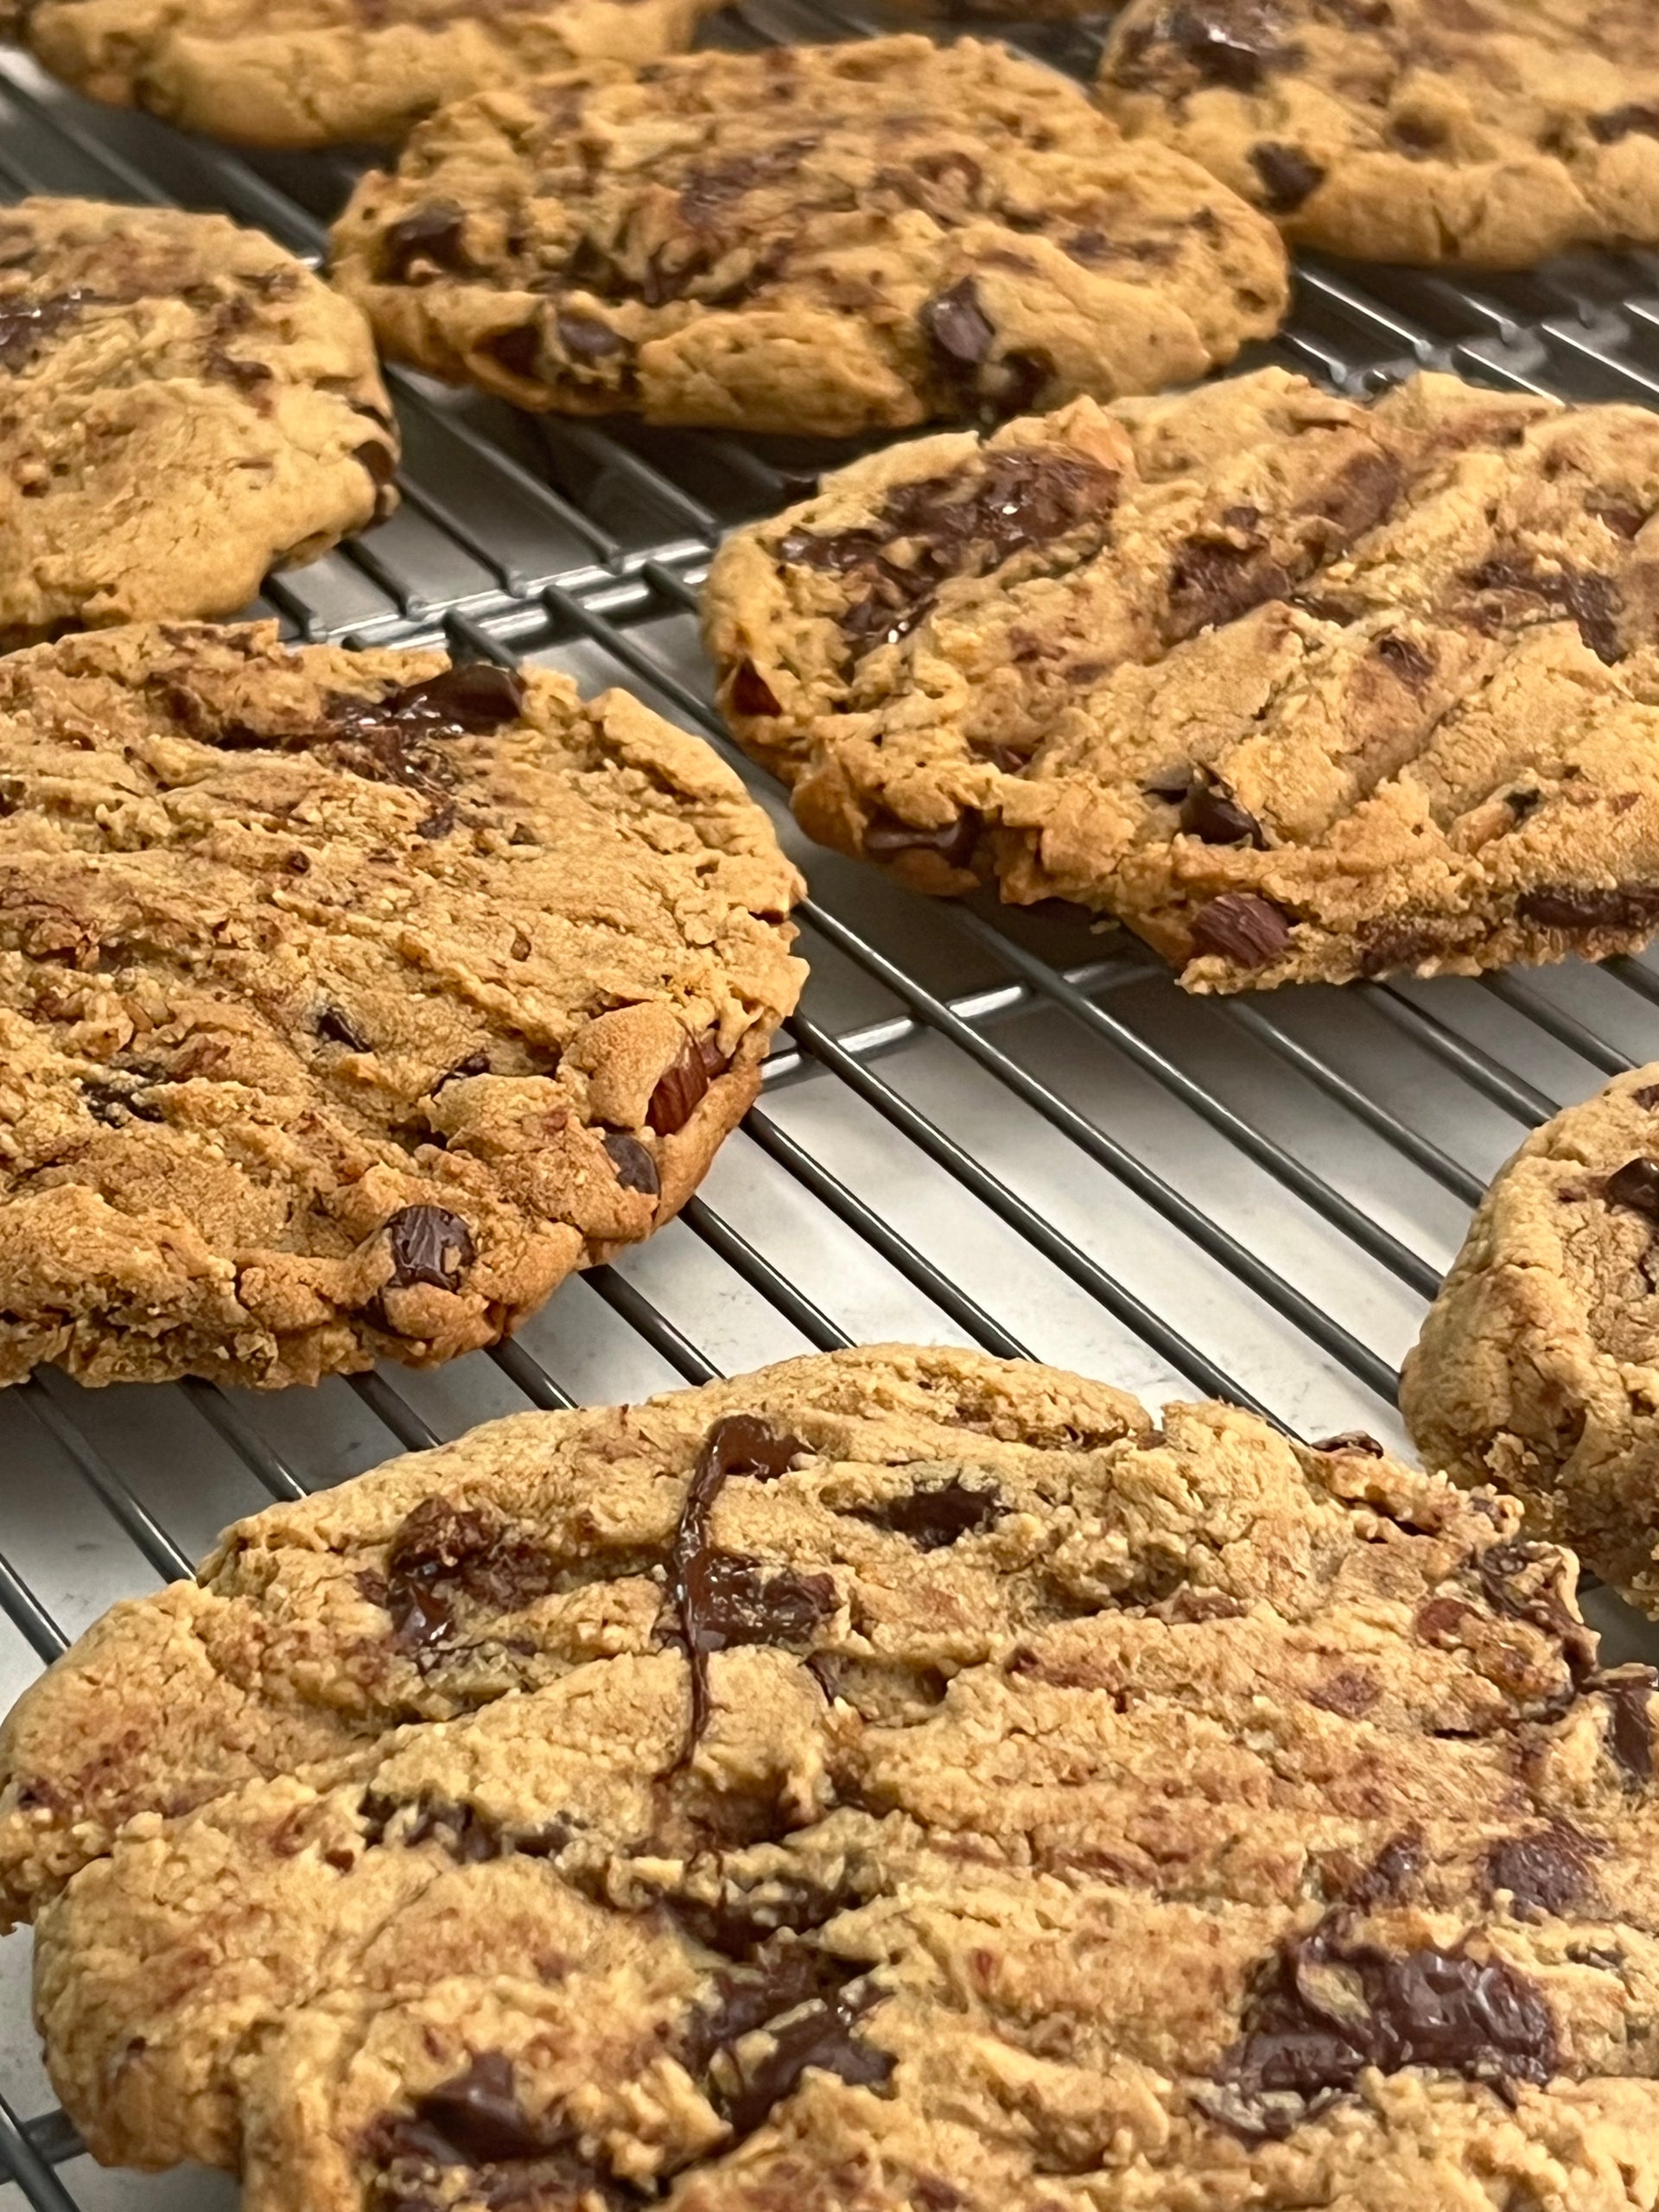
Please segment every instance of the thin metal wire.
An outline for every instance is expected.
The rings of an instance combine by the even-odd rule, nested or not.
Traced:
[[[0,1554],[0,1605],[43,1662],[50,1664],[67,1645],[68,1637],[3,1554]]]
[[[74,2198],[31,2140],[9,2103],[0,2095],[0,2175],[9,2171],[37,2212],[79,2212]]]
[[[165,1580],[188,1579],[194,1573],[194,1562],[153,1516],[123,1478],[111,1465],[79,1427],[69,1408],[74,1387],[52,1370],[45,1370],[18,1388],[17,1395],[39,1423],[72,1459],[80,1473],[156,1573]]]
[[[407,1451],[421,1451],[433,1448],[443,1441],[440,1435],[393,1388],[382,1373],[375,1372],[351,1376],[348,1379],[354,1392]]]
[[[198,1378],[185,1378],[181,1386],[199,1414],[230,1446],[273,1497],[284,1501],[300,1501],[309,1492],[269,1442],[238,1411],[219,1386]]]

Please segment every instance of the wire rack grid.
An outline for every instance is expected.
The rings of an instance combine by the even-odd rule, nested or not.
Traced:
[[[427,1376],[391,1370],[267,1398],[202,1384],[88,1393],[49,1373],[0,1396],[0,1708],[111,1601],[185,1573],[225,1522],[509,1411],[620,1399],[810,1350],[888,1338],[958,1343],[1077,1366],[1160,1401],[1196,1392],[1229,1395],[1307,1435],[1363,1426],[1399,1442],[1395,1374],[1487,1178],[1527,1129],[1618,1070],[1659,1055],[1659,960],[1202,1002],[1184,998],[1142,950],[1065,915],[925,903],[797,837],[779,793],[734,754],[713,712],[696,632],[696,589],[721,531],[793,496],[836,456],[814,445],[531,419],[399,372],[392,378],[406,449],[400,513],[372,537],[269,583],[260,607],[296,639],[420,644],[565,668],[588,688],[622,683],[735,759],[813,882],[801,919],[813,980],[768,1065],[763,1097],[679,1221],[623,1260],[570,1283],[515,1341]],[[1255,354],[1361,392],[1425,365],[1565,397],[1653,400],[1659,392],[1659,257],[1602,255],[1480,281],[1303,260],[1287,329]],[[313,257],[359,165],[341,156],[250,158],[76,101],[10,54],[0,58],[0,199],[36,190],[223,209]],[[205,2212],[235,2202],[224,2177],[107,2175],[92,2165],[50,2096],[29,2026],[27,1936],[0,1942],[0,2212]],[[750,0],[711,28],[725,43],[849,36],[894,27],[876,6]],[[987,25],[1084,76],[1098,48],[1086,27]],[[1601,1592],[1591,1602],[1617,1656],[1654,1656],[1654,1632]]]

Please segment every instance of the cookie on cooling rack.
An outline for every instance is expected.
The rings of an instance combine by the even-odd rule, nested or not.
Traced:
[[[76,89],[108,104],[143,108],[187,129],[238,142],[272,147],[311,147],[352,141],[394,142],[441,105],[474,91],[597,60],[642,62],[683,48],[718,0],[21,0],[19,34],[39,60]]]
[[[1574,245],[1659,245],[1659,16],[1648,0],[1610,0],[1589,8],[1574,0],[1132,0],[1116,21],[1098,83],[1102,104],[1129,132],[1179,148],[1274,218],[1293,241],[1367,259],[1516,270]]]
[[[1580,1551],[1591,1567],[1645,1610],[1659,1618],[1659,1064],[1635,1071],[1536,1129],[1495,1179],[1402,1375],[1402,1407],[1425,1459],[1471,1482],[1498,1481],[1523,1497],[1538,1528]]]
[[[726,542],[706,592],[707,630],[731,725],[753,754],[791,782],[798,816],[824,842],[886,862],[918,889],[953,893],[992,880],[1016,903],[1056,895],[1112,912],[1143,935],[1198,991],[1484,968],[1634,949],[1659,925],[1659,651],[1655,650],[1659,416],[1635,407],[1571,407],[1427,375],[1366,406],[1272,369],[1167,399],[1073,406],[996,432],[938,435],[861,460],[826,479],[817,497]]]
[[[1361,1438],[1310,1450],[1225,1406],[1171,1408],[1160,1431],[1122,1395],[1041,1367],[891,1347],[807,1359],[634,1408],[521,1416],[232,1529],[199,1580],[117,1610],[23,1700],[3,1734],[3,1894],[36,1919],[37,2005],[56,2088],[98,2157],[153,2166],[191,2158],[241,2169],[251,2209],[664,2202],[673,2212],[1178,2203],[1450,2203],[1473,2171],[1497,2201],[1519,2201],[1541,2171],[1560,2212],[1602,2212],[1609,2171],[1640,2177],[1627,2202],[1652,2207],[1658,2109],[1650,1669],[1599,1673],[1566,1554],[1516,1538],[1517,1506],[1406,1470]]]
[[[456,104],[415,134],[396,173],[367,176],[334,232],[336,281],[365,307],[389,353],[529,406],[588,416],[631,410],[658,423],[840,435],[944,417],[1016,413],[1086,391],[1103,397],[1192,379],[1276,327],[1287,301],[1282,246],[1268,224],[1182,156],[1125,143],[1072,82],[993,45],[903,36],[835,47],[695,55],[638,72],[594,71]]]
[[[391,512],[398,447],[392,416],[363,315],[270,239],[213,214],[37,198],[0,211],[0,649],[76,625],[234,613],[253,598],[267,569],[309,560]]]
[[[802,981],[786,913],[799,887],[763,814],[713,752],[617,691],[585,702],[562,676],[449,664],[432,652],[286,651],[271,629],[162,625],[102,632],[0,659],[0,1382],[49,1362],[92,1383],[194,1375],[277,1386],[392,1358],[427,1365],[501,1338],[574,1269],[646,1235],[682,1205],[755,1094],[767,1041]]]

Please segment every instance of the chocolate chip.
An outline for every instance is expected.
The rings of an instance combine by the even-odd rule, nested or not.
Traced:
[[[1179,817],[1179,830],[1212,845],[1245,844],[1262,850],[1267,841],[1257,818],[1239,803],[1228,783],[1207,767],[1196,766]]]
[[[474,1077],[490,1072],[490,1058],[486,1050],[480,1048],[469,1053],[440,1075],[431,1087],[431,1095],[435,1096],[452,1080]]]
[[[630,340],[596,318],[566,308],[559,310],[555,325],[560,345],[572,361],[582,365],[598,364],[632,355],[633,349]]]
[[[1588,1880],[1588,1840],[1563,1822],[1528,1835],[1501,1840],[1491,1846],[1486,1860],[1486,1886],[1489,1897],[1508,1891],[1517,1911],[1564,1916],[1581,1900]]]
[[[1631,540],[1642,531],[1649,518],[1643,508],[1592,500],[1587,504],[1587,511],[1592,514],[1616,535],[1626,540]]]
[[[476,1246],[468,1225],[453,1212],[438,1205],[418,1204],[400,1208],[385,1224],[393,1267],[392,1286],[400,1288],[423,1284],[452,1292],[459,1292],[466,1273],[476,1258]]]
[[[1535,1984],[1504,1961],[1426,1947],[1398,1954],[1344,1941],[1329,1920],[1311,1936],[1285,1942],[1251,2000],[1244,2034],[1217,2070],[1217,2082],[1230,2095],[1205,2107],[1246,2139],[1284,2139],[1300,2121],[1356,2088],[1370,2068],[1390,2075],[1414,2066],[1498,2087],[1519,2081],[1541,2087],[1557,2071],[1560,2052],[1553,2015]]]
[[[1523,1621],[1559,1641],[1577,1679],[1593,1663],[1596,1647],[1592,1633],[1575,1617],[1563,1592],[1568,1566],[1565,1555],[1552,1546],[1513,1538],[1487,1548],[1480,1556],[1476,1568],[1482,1591],[1494,1611]]]
[[[1624,649],[1618,626],[1624,602],[1617,583],[1610,577],[1597,573],[1533,569],[1513,558],[1493,557],[1469,573],[1465,580],[1477,591],[1518,594],[1536,598],[1573,620],[1585,645],[1605,663],[1614,664],[1624,658]]]
[[[838,1601],[835,1582],[830,1575],[804,1575],[789,1568],[765,1573],[757,1561],[743,1555],[711,1551],[706,1554],[700,1591],[700,1632],[706,1651],[760,1643],[785,1649],[809,1643],[813,1635],[834,1614]]]
[[[1611,888],[1561,885],[1545,887],[1522,893],[1516,901],[1516,917],[1548,928],[1567,931],[1638,931],[1650,928],[1659,918],[1659,887],[1628,883]]]
[[[518,720],[528,693],[524,679],[514,671],[485,660],[456,664],[431,677],[400,689],[378,703],[380,716],[406,724],[454,729],[467,734],[486,734]]]
[[[832,2074],[849,2085],[879,2087],[889,2080],[895,2063],[891,2055],[865,2042],[858,2031],[861,2015],[880,1999],[874,1991],[859,1995],[847,1992],[778,2028],[766,2055],[746,2072],[736,2092],[722,2101],[723,2113],[735,2136],[741,2139],[761,2126],[781,2101],[792,2094],[807,2071],[815,2069]]]
[[[1233,621],[1262,603],[1286,596],[1291,587],[1290,573],[1265,544],[1237,545],[1224,538],[1194,535],[1181,542],[1172,561],[1167,582],[1169,635],[1176,643],[1205,628]]]
[[[381,1601],[391,1615],[395,1637],[405,1649],[422,1651],[446,1639],[453,1624],[455,1602],[463,1598],[498,1613],[518,1610],[556,1586],[559,1568],[547,1552],[513,1534],[494,1516],[479,1509],[461,1509],[442,1497],[423,1500],[401,1522],[389,1547]]]
[[[1659,1084],[1649,1084],[1633,1090],[1629,1095],[1633,1102],[1644,1109],[1650,1111],[1659,1108]]]
[[[1649,1699],[1659,1684],[1659,1674],[1649,1667],[1628,1667],[1592,1680],[1587,1686],[1606,1696],[1609,1708],[1608,1750],[1632,1786],[1645,1786],[1654,1779],[1654,1756]]]
[[[658,1081],[647,1106],[646,1121],[654,1133],[662,1137],[672,1136],[685,1126],[709,1088],[710,1068],[698,1046],[688,1038],[683,1044],[677,1057]]]
[[[889,860],[911,852],[935,853],[951,868],[963,869],[970,866],[982,825],[981,817],[973,810],[967,810],[953,822],[931,828],[920,828],[900,821],[897,817],[878,811],[867,823],[863,841],[865,852],[873,859]]]
[[[1588,126],[1593,137],[1603,144],[1611,143],[1633,134],[1659,136],[1659,108],[1650,105],[1631,104],[1588,117]]]
[[[353,1052],[367,1053],[372,1048],[368,1039],[341,1007],[327,1002],[320,1010],[316,1018],[316,1028],[319,1037],[340,1043]]]
[[[1517,826],[1529,816],[1541,802],[1542,794],[1537,788],[1526,788],[1504,794],[1504,803],[1509,808]]]
[[[1292,213],[1300,208],[1324,179],[1326,170],[1294,147],[1274,142],[1262,142],[1250,147],[1249,157],[1262,185],[1262,203],[1268,211],[1277,215]]]
[[[728,1631],[721,1612],[725,1571],[714,1563],[724,1555],[714,1553],[709,1541],[709,1522],[715,1503],[729,1478],[746,1476],[765,1482],[778,1478],[807,1447],[791,1435],[778,1433],[757,1417],[734,1414],[712,1427],[690,1482],[669,1558],[669,1592],[691,1670],[691,1715],[687,1752],[702,1736],[710,1713],[708,1654],[724,1647]]]
[[[750,660],[746,659],[738,664],[729,689],[732,704],[737,713],[756,718],[772,718],[780,715],[783,709],[770,687]]]
[[[902,1535],[924,1553],[950,1547],[966,1535],[981,1533],[995,1525],[1004,1510],[999,1493],[992,1487],[971,1487],[954,1475],[944,1484],[906,1493],[879,1503],[854,1509],[854,1518]]]
[[[995,336],[995,327],[982,310],[976,284],[970,276],[926,302],[918,314],[923,334],[950,373],[959,376],[962,371],[976,369],[989,355]]]
[[[480,349],[512,375],[526,381],[535,381],[541,362],[542,336],[539,324],[531,324],[502,331],[482,341]]]
[[[432,270],[464,274],[474,266],[463,246],[464,212],[456,202],[437,201],[390,226],[381,238],[378,269],[381,282],[409,283],[416,266],[427,263]]]
[[[1606,1202],[1641,1214],[1652,1222],[1659,1223],[1659,1161],[1640,1157],[1630,1160],[1605,1178],[1601,1189]]]
[[[369,441],[353,448],[353,457],[364,467],[377,486],[385,486],[391,482],[397,473],[397,460],[391,449],[381,441]]]
[[[1124,41],[1114,73],[1116,81],[1132,89],[1162,87],[1156,68],[1147,59],[1160,35],[1193,68],[1201,83],[1246,92],[1260,89],[1270,67],[1290,65],[1300,58],[1300,50],[1279,39],[1280,20],[1269,0],[1188,0],[1169,10],[1157,26]]]
[[[16,373],[29,365],[41,346],[73,321],[96,296],[87,289],[73,289],[45,299],[32,299],[26,295],[0,297],[0,372]]]
[[[502,2054],[490,2051],[474,2057],[465,2072],[442,2083],[416,2102],[416,2117],[435,2130],[466,2161],[476,2164],[530,2158],[543,2146],[518,2102],[512,2063]]]
[[[1252,970],[1271,963],[1283,952],[1291,941],[1292,918],[1274,901],[1252,893],[1226,893],[1211,900],[1193,916],[1191,931],[1195,954],[1215,954]]]
[[[607,1132],[601,1140],[616,1171],[617,1182],[624,1188],[655,1198],[660,1192],[660,1176],[653,1155],[640,1141],[625,1132]]]
[[[1433,655],[1421,645],[1392,631],[1376,639],[1373,650],[1402,683],[1414,690],[1421,690],[1434,673],[1435,661]]]
[[[1380,1459],[1386,1456],[1385,1446],[1367,1432],[1352,1431],[1339,1433],[1316,1442],[1311,1448],[1320,1452],[1357,1452]]]

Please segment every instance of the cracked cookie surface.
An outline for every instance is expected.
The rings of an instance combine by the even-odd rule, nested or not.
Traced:
[[[1646,0],[1133,0],[1116,21],[1099,80],[1099,98],[1125,130],[1181,149],[1279,222],[1291,241],[1362,258],[1516,269],[1577,245],[1659,244],[1659,20]]]
[[[683,48],[718,0],[13,0],[11,29],[48,68],[84,93],[111,105],[139,106],[184,128],[238,142],[273,147],[308,147],[356,141],[393,143],[437,107],[472,92],[595,60],[643,62]]]
[[[996,45],[900,36],[834,47],[698,54],[638,72],[593,71],[457,104],[415,133],[395,174],[367,176],[334,232],[335,278],[367,311],[388,353],[529,406],[585,416],[634,411],[654,422],[842,435],[942,417],[1003,416],[1077,395],[1147,391],[1199,376],[1278,324],[1287,301],[1282,246],[1268,224],[1183,156],[1125,143],[1075,84]]]
[[[1650,1614],[1659,1617],[1659,1063],[1631,1072],[1537,1128],[1495,1178],[1402,1372],[1401,1406],[1424,1458],[1472,1482],[1497,1482],[1524,1498],[1539,1529],[1580,1552],[1588,1565]]]
[[[1547,2201],[1560,2212],[1618,2212],[1658,2200],[1651,1672],[1599,1672],[1567,1556],[1516,1536],[1517,1506],[1402,1469],[1363,1436],[1305,1448],[1231,1408],[1173,1408],[1158,1430],[1132,1399],[1071,1376],[955,1351],[886,1347],[810,1358],[635,1408],[518,1417],[233,1529],[196,1580],[116,1609],[20,1704],[0,1739],[0,1895],[36,1919],[38,2007],[58,2092],[99,2157],[156,2165],[189,2157],[241,2168],[251,2212],[526,2206],[741,2212],[1277,2207],[1366,2212]]]
[[[1659,650],[1656,646],[1659,416],[1634,406],[1572,407],[1427,374],[1365,406],[1269,369],[1173,397],[1074,405],[995,433],[940,435],[861,460],[827,478],[813,499],[732,536],[716,556],[703,604],[724,712],[746,747],[787,781],[802,823],[824,843],[886,863],[916,889],[951,893],[991,880],[1015,904],[1057,896],[1112,913],[1137,931],[1198,991],[1486,968],[1636,949],[1659,923]]]
[[[616,690],[585,702],[562,675],[449,664],[438,652],[284,649],[272,627],[153,625],[95,633],[0,659],[0,1382],[53,1363],[92,1383],[193,1375],[272,1386],[365,1367],[382,1356],[424,1365],[499,1339],[575,1268],[646,1235],[682,1205],[755,1093],[767,1040],[802,981],[786,912],[799,887],[763,814],[713,752]]]
[[[270,238],[211,214],[40,198],[0,210],[0,631],[1,649],[75,625],[235,613],[253,599],[268,569],[307,561],[391,512],[399,442],[363,315]]]

